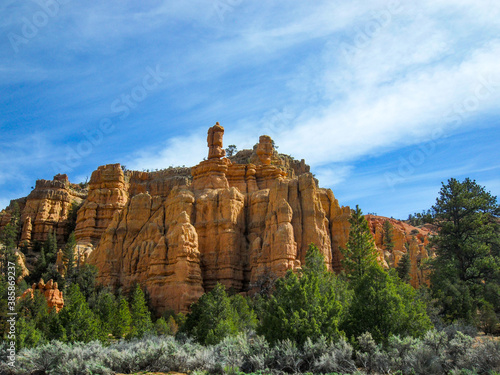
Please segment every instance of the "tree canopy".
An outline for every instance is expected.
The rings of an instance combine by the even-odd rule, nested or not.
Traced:
[[[349,219],[350,227],[348,242],[344,248],[340,248],[344,258],[342,264],[346,273],[351,280],[355,280],[361,278],[371,267],[378,266],[377,259],[377,253],[372,235],[369,229],[368,223],[358,205],[352,212],[351,218]]]
[[[434,293],[442,302],[445,317],[450,320],[457,319],[474,320],[477,315],[475,311],[478,307],[500,312],[500,225],[498,217],[500,213],[500,208],[496,197],[492,195],[474,181],[467,178],[462,182],[452,178],[447,183],[443,184],[433,209],[436,217],[435,224],[438,228],[438,234],[433,242],[437,247],[435,260],[432,265],[432,273],[431,280]]]
[[[304,344],[308,338],[315,340],[322,336],[329,340],[338,339],[341,335],[339,328],[345,302],[349,298],[345,283],[334,274],[327,271],[323,256],[317,248],[311,244],[307,253],[305,266],[301,273],[288,271],[285,277],[276,281],[274,292],[269,298],[263,312],[262,322],[258,332],[262,334],[272,343],[285,339],[290,339],[300,345]]]

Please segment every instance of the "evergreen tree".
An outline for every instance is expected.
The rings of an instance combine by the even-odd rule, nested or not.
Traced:
[[[30,320],[34,321],[38,327],[42,327],[46,320],[49,314],[49,310],[46,298],[45,297],[40,290],[33,290],[33,298],[29,295],[24,298],[19,299],[17,306],[19,310],[19,315],[23,316]]]
[[[76,269],[74,273],[72,278],[77,285],[78,285],[81,292],[84,296],[87,301],[94,296],[96,289],[96,279],[98,274],[98,270],[96,266],[88,264],[84,264],[84,265]]]
[[[347,314],[347,319],[343,327],[348,337],[354,339],[366,332],[370,332],[376,341],[386,343],[391,335],[420,337],[433,326],[427,316],[425,304],[417,298],[417,293],[411,286],[401,281],[397,276],[390,274],[379,267],[370,267],[362,277],[352,283],[354,295],[351,305]]]
[[[40,250],[40,253],[36,261],[34,273],[33,271],[30,275],[29,278],[32,283],[37,282],[41,279],[43,274],[47,272],[47,266],[48,266],[43,245]]]
[[[57,257],[58,248],[57,239],[55,231],[51,231],[48,235],[47,240],[44,242],[43,247],[47,264],[48,265],[55,264]]]
[[[368,223],[363,215],[358,205],[352,212],[352,217],[348,220],[351,225],[349,233],[349,238],[345,248],[341,248],[344,259],[341,261],[346,273],[351,280],[355,280],[361,278],[370,268],[378,266],[377,259],[377,253],[372,235],[369,229]]]
[[[121,338],[129,334],[132,321],[132,318],[130,312],[128,303],[126,299],[120,296],[117,301],[117,306],[115,310],[115,315],[112,321],[112,334],[116,337]]]
[[[230,145],[225,149],[226,153],[226,156],[229,157],[233,156],[237,152],[237,148],[236,145]]]
[[[5,226],[0,234],[0,243],[3,244],[6,249],[12,250],[16,248],[19,240],[21,227],[20,220],[20,211],[19,206],[17,202],[13,202],[11,206],[10,212],[11,216],[9,223]]]
[[[76,202],[72,202],[71,205],[66,221],[66,231],[69,235],[68,236],[65,240],[67,242],[69,241],[69,237],[74,231],[76,227],[76,224],[78,211],[81,206],[81,203],[80,205]]]
[[[216,344],[228,336],[235,336],[238,332],[237,315],[235,310],[232,305],[223,285],[218,283],[214,289],[208,293],[204,294],[198,301],[191,306],[191,313],[188,314],[183,329],[194,337],[199,342],[206,345]]]
[[[438,234],[435,239],[434,243],[437,247],[435,259],[432,264],[431,282],[434,295],[442,301],[444,315],[448,320],[463,319],[473,322],[478,316],[476,309],[489,305],[496,313],[500,313],[500,223],[498,219],[500,212],[500,207],[497,203],[497,199],[474,181],[467,178],[462,182],[452,179],[448,180],[447,184],[443,184],[436,202],[433,208],[436,214],[435,223],[438,227]]]
[[[174,316],[170,315],[166,321],[168,327],[168,331],[170,335],[176,335],[179,329],[179,325],[184,323],[185,322],[185,318],[183,314],[178,314],[177,317],[180,317],[181,322],[178,322]]]
[[[407,283],[410,281],[410,276],[411,262],[410,257],[408,252],[407,252],[402,255],[402,256],[397,266],[396,270],[399,278],[403,281]]]
[[[15,296],[7,295],[11,292],[9,282],[16,281],[21,276],[22,270],[19,264],[18,264],[17,246],[20,229],[19,223],[20,221],[19,208],[16,201],[11,206],[11,217],[10,221],[0,232],[0,317],[6,317],[8,312],[12,312],[9,308],[8,302],[10,298],[20,295],[19,287],[18,283],[14,285],[14,289]],[[9,326],[6,319],[1,318],[0,321],[0,337],[7,333]],[[14,266],[14,277],[8,272],[11,271]]]
[[[173,317],[174,316],[170,316],[167,321],[162,317],[157,320],[154,325],[155,327],[155,331],[157,335],[174,335],[177,331],[177,326]]]
[[[261,321],[258,332],[266,337],[269,342],[274,343],[280,340],[289,339],[295,342],[299,345],[303,345],[308,338],[314,341],[322,336],[331,341],[338,339],[341,335],[339,327],[343,313],[343,306],[348,303],[349,296],[345,282],[337,278],[335,274],[327,271],[323,256],[317,248],[311,244],[306,255],[306,265],[300,274],[289,270],[285,277],[276,280],[274,293],[270,297],[263,310]]]
[[[87,342],[99,339],[103,339],[104,335],[99,320],[90,309],[86,301],[77,284],[71,284],[68,289],[65,298],[65,305],[59,314],[62,325],[65,329],[65,333],[68,341],[73,342],[78,341]]]
[[[57,313],[55,309],[51,309],[48,316],[47,320],[42,328],[44,335],[47,340],[58,340],[62,342],[67,342],[66,330],[62,323],[61,318],[62,314]]]
[[[387,220],[383,222],[383,242],[385,246],[386,250],[392,251],[394,249],[393,234],[393,227],[391,223]]]
[[[29,348],[33,347],[37,345],[43,341],[43,337],[42,333],[36,326],[36,321],[30,320],[23,316],[16,320],[16,349],[20,350],[23,348]]]
[[[130,308],[130,312],[132,320],[130,337],[141,337],[145,334],[151,332],[153,328],[153,325],[151,319],[151,315],[148,309],[145,298],[144,294],[139,284],[137,284],[133,292],[131,299]]]
[[[64,251],[64,260],[66,263],[66,279],[70,284],[73,278],[75,271],[75,262],[74,262],[76,242],[74,231],[69,236]]]
[[[117,305],[115,297],[108,289],[101,290],[96,299],[94,311],[101,321],[104,332],[108,333],[112,333],[113,329],[113,321],[117,314]]]
[[[9,266],[9,262],[15,266],[16,270],[16,275],[21,275],[21,269],[18,263],[17,255],[16,253],[17,245],[20,233],[20,213],[18,203],[14,202],[11,207],[11,218],[8,224],[4,227],[0,233],[0,248],[3,247],[1,254],[0,274],[6,275],[6,271]]]
[[[231,305],[235,311],[235,322],[236,328],[238,332],[253,331],[256,329],[258,321],[255,313],[251,307],[248,299],[239,294],[236,294],[230,297]]]

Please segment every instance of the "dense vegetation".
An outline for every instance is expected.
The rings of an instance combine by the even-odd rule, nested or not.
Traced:
[[[144,370],[167,371],[206,371],[211,373],[276,372],[354,373],[360,369],[367,372],[412,374],[440,374],[462,369],[472,370],[463,374],[485,373],[493,369],[500,370],[500,343],[488,340],[472,345],[477,328],[491,334],[497,330],[500,311],[500,234],[498,217],[500,210],[495,198],[469,178],[462,182],[452,179],[443,186],[432,212],[434,224],[440,229],[432,244],[436,247],[436,256],[430,263],[432,287],[415,290],[409,284],[409,257],[403,257],[395,270],[384,270],[377,261],[377,252],[366,221],[358,206],[352,213],[349,239],[342,251],[344,272],[338,275],[327,271],[322,253],[311,243],[303,269],[292,271],[247,297],[227,291],[219,284],[195,303],[186,317],[168,312],[161,317],[148,307],[148,298],[139,284],[126,294],[96,284],[97,269],[69,261],[74,256],[75,238],[71,234],[63,251],[68,262],[64,279],[54,268],[57,243],[53,234],[42,244],[33,277],[52,278],[58,280],[65,293],[65,307],[58,313],[49,309],[44,297],[36,291],[33,299],[25,298],[18,301],[17,341],[19,374],[38,370],[53,374],[103,374]],[[0,236],[3,247],[3,268],[6,259],[15,263],[15,250],[19,235],[19,217],[17,213]],[[392,247],[392,227],[388,221],[384,225],[384,247]],[[7,284],[3,273],[0,294],[6,295]],[[21,281],[17,286],[19,295],[28,285]],[[6,357],[6,346],[1,346],[0,359]],[[4,316],[7,306],[3,298],[0,308]],[[1,334],[5,337],[7,329],[3,318]]]
[[[333,342],[322,339],[315,341],[309,340],[301,347],[289,340],[281,341],[271,345],[261,337],[243,334],[228,337],[215,345],[202,345],[189,339],[176,339],[172,336],[149,336],[128,341],[119,341],[107,346],[98,341],[87,343],[63,343],[56,341],[21,351],[18,356],[15,370],[11,370],[4,362],[0,361],[0,373],[17,375],[34,374],[66,375],[73,374],[95,374],[110,375],[117,372],[129,374],[141,371],[174,371],[196,375],[209,374],[237,374],[241,372],[257,374],[309,373],[350,374],[395,374],[440,375],[448,373],[456,375],[496,374],[488,371],[500,367],[500,343],[489,340],[472,346],[473,338],[453,330],[439,332],[432,330],[420,339],[394,336],[389,337],[387,345],[383,347],[377,344],[368,333],[359,338],[357,349],[343,339]],[[5,358],[5,345],[0,345],[0,357]]]

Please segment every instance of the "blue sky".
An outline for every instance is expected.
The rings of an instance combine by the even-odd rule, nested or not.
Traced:
[[[378,1],[278,1],[258,2],[249,0],[115,1],[79,3],[69,0],[4,1],[0,5],[0,207],[5,207],[11,199],[27,195],[37,179],[51,179],[56,173],[67,173],[73,183],[85,180],[100,165],[119,162],[131,169],[152,169],[178,165],[193,166],[206,156],[206,129],[218,120],[225,128],[225,145],[234,144],[240,149],[253,147],[262,133],[272,136],[281,151],[306,160],[323,187],[330,187],[342,205],[360,205],[363,211],[401,218],[430,207],[434,202],[443,180],[471,177],[498,197],[500,190],[500,3],[496,0],[466,0]]]

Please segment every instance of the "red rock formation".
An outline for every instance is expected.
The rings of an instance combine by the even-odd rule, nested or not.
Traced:
[[[429,285],[428,274],[430,272],[423,267],[425,260],[430,257],[426,248],[429,244],[429,236],[435,234],[435,229],[431,226],[414,227],[405,222],[399,220],[372,215],[366,215],[371,230],[374,237],[376,246],[381,255],[380,261],[384,266],[393,268],[397,266],[403,254],[409,252],[411,264],[410,277],[410,282],[412,286],[417,287],[423,284]],[[394,245],[393,250],[389,250],[384,242],[384,234],[383,225],[386,220],[392,225],[392,241]]]
[[[63,294],[58,288],[58,284],[51,279],[45,284],[42,279],[38,284],[33,284],[31,288],[27,289],[20,298],[25,298],[29,296],[30,298],[34,298],[34,291],[38,289],[45,298],[46,298],[49,309],[54,308],[56,309],[56,312],[58,312],[63,308],[64,304]]]
[[[260,160],[263,165],[269,165],[271,164],[271,160],[273,153],[273,146],[271,137],[267,136],[268,135],[264,135],[259,137],[259,143],[256,150],[256,153]]]
[[[123,171],[119,164],[112,164],[99,167],[92,175],[89,184],[88,196],[78,213],[75,235],[77,240],[76,254],[85,260],[93,249],[99,242],[102,235],[111,221],[115,213],[121,211],[127,203],[128,197],[125,185],[125,180]]]
[[[218,159],[225,156],[225,150],[221,147],[223,147],[223,140],[224,128],[217,123],[213,127],[209,128],[208,132],[207,141],[209,149],[208,159],[214,159],[214,158]]]
[[[62,244],[67,234],[67,219],[73,203],[80,204],[86,197],[86,191],[77,185],[69,183],[68,179],[66,175],[56,175],[52,181],[46,180],[37,180],[34,190],[25,198],[17,200],[20,208],[22,228],[21,229],[21,244],[26,241],[29,244],[35,241],[45,241],[51,232],[55,231],[57,237],[58,243]],[[13,206],[11,205],[0,213],[0,231],[10,220],[11,214]]]
[[[269,136],[261,136],[253,150],[242,150],[229,159],[225,157],[222,140],[224,129],[218,123],[207,131],[208,159],[191,168],[174,168],[153,172],[123,171],[119,164],[101,166],[92,174],[86,198],[78,213],[75,233],[77,244],[76,252],[80,259],[96,265],[99,270],[98,282],[128,290],[138,282],[148,290],[152,303],[160,312],[170,309],[186,312],[191,304],[205,291],[212,289],[218,282],[238,292],[256,289],[263,279],[284,275],[287,270],[297,268],[304,264],[306,251],[313,242],[324,255],[328,269],[341,270],[341,249],[348,241],[350,208],[340,206],[332,191],[320,188],[304,162],[277,153]],[[75,194],[66,177],[57,175],[52,182],[41,180],[27,199],[21,200],[23,225],[22,238],[27,241],[40,238],[53,227],[61,235],[70,202],[83,198]],[[426,275],[419,265],[428,256],[426,251],[428,228],[416,228],[392,219],[394,248],[391,252],[384,246],[382,235],[385,218],[367,215],[380,255],[380,261],[387,267],[395,267],[404,252],[409,251],[411,258],[411,281],[414,287],[426,282]],[[66,272],[61,252],[57,264],[60,273]],[[11,218],[4,213],[0,218],[0,226]]]
[[[77,242],[84,240],[82,228],[89,228],[95,248],[87,260],[99,268],[99,281],[106,284],[123,286],[126,290],[138,281],[147,288],[154,304],[160,311],[171,309],[184,312],[203,292],[211,289],[219,282],[237,291],[246,291],[253,287],[259,279],[269,274],[281,276],[290,268],[296,268],[303,264],[309,244],[314,243],[323,253],[330,269],[332,265],[332,251],[345,243],[345,209],[341,209],[330,190],[318,188],[317,182],[309,172],[289,179],[286,172],[273,162],[272,140],[268,136],[261,137],[253,155],[258,155],[254,163],[238,164],[224,157],[221,151],[223,128],[218,124],[209,130],[208,142],[209,158],[191,169],[192,181],[187,177],[174,179],[159,172],[145,175],[140,172],[131,172],[121,183],[122,175],[119,166],[103,166],[92,176],[88,200],[79,212],[77,231]],[[112,210],[107,215],[107,228],[99,232],[96,227],[104,228],[104,224],[83,225],[84,221],[99,216],[97,212],[88,213],[89,202],[101,202],[109,196],[122,197],[119,205],[111,203]],[[103,168],[113,170],[111,181],[120,182],[119,186],[111,185],[121,192],[112,194],[103,189]],[[332,231],[339,228],[343,233],[332,235]]]

